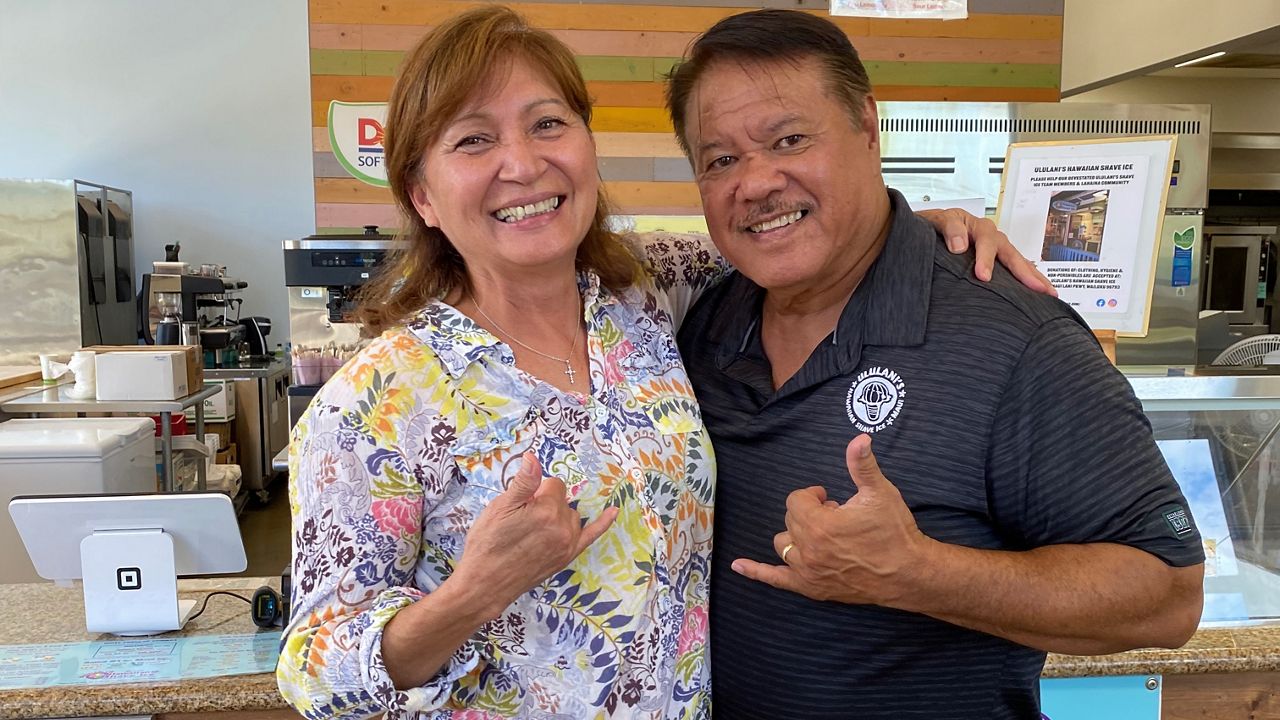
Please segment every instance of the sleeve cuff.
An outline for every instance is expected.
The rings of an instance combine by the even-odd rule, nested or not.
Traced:
[[[388,711],[388,717],[403,717],[438,709],[448,701],[457,681],[471,673],[479,666],[482,656],[483,642],[474,638],[467,641],[453,654],[442,668],[424,685],[406,690],[396,690],[384,664],[381,648],[382,633],[386,625],[397,612],[426,595],[412,588],[397,588],[382,594],[362,616],[369,619],[368,625],[359,632],[361,669],[368,694]]]

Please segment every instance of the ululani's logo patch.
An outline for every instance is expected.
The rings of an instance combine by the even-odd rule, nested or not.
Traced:
[[[905,386],[900,376],[894,371],[881,367],[872,367],[858,375],[847,394],[846,409],[849,419],[860,432],[871,433],[892,425],[898,416],[906,395]]]
[[[1165,512],[1164,516],[1169,526],[1173,531],[1175,535],[1181,537],[1193,531],[1193,524],[1186,510],[1182,508],[1179,508]]]

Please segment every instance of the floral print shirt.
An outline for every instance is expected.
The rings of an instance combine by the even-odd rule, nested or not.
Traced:
[[[322,388],[294,429],[290,458],[293,564],[292,610],[276,675],[285,698],[306,718],[355,718],[386,711],[388,717],[469,720],[496,718],[710,718],[710,677],[706,653],[708,582],[715,459],[673,337],[679,321],[699,293],[725,276],[728,267],[705,237],[654,234],[628,237],[646,260],[646,280],[619,293],[609,292],[589,273],[578,277],[589,338],[591,394],[569,395],[516,369],[511,348],[447,304],[435,301],[406,325],[381,335]],[[425,686],[396,690],[381,660],[381,632],[396,612],[430,593],[451,575],[473,522],[514,476],[524,451],[535,452],[546,474],[561,478],[583,518],[594,518],[611,505],[620,509],[611,528],[567,567],[527,593],[465,643]]]

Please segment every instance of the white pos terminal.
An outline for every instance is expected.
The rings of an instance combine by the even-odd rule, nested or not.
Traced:
[[[247,562],[231,499],[221,493],[177,493],[167,494],[123,495],[25,496],[12,498],[8,509],[39,576],[62,583],[82,578],[87,631],[120,635],[149,635],[180,629],[196,603],[177,599],[177,576],[244,572]]]

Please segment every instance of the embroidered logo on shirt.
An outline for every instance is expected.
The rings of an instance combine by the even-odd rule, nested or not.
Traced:
[[[1164,517],[1166,522],[1177,537],[1182,537],[1192,532],[1194,528],[1192,521],[1186,510],[1180,507],[1164,512]]]
[[[896,420],[903,404],[906,393],[904,384],[900,376],[894,371],[877,366],[868,369],[857,376],[848,393],[846,400],[846,411],[851,422],[861,432],[872,433],[889,426]]]

